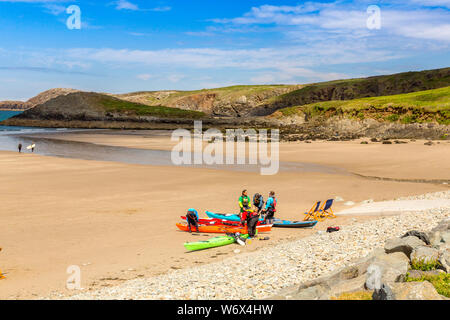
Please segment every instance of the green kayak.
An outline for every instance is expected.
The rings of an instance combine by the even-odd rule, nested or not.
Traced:
[[[190,251],[195,251],[202,250],[210,248],[223,246],[235,243],[235,238],[231,236],[218,236],[205,241],[193,242],[188,242],[184,244],[185,248]],[[246,239],[248,238],[248,234],[244,234],[246,235],[242,235],[239,237]]]

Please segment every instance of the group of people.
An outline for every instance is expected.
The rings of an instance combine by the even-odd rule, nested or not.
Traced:
[[[23,147],[21,143],[19,143],[18,146],[18,152],[21,153],[22,151],[22,147]],[[36,144],[32,143],[31,148],[31,152],[33,152],[34,154],[35,145]]]
[[[255,194],[252,202],[249,198],[247,190],[243,190],[238,202],[240,210],[239,217],[243,226],[247,225],[248,233],[250,238],[254,237],[256,233],[256,228],[261,215],[264,219],[264,224],[269,224],[273,223],[274,218],[276,211],[277,202],[274,191],[270,192],[267,200],[265,203],[262,195],[258,193]],[[198,212],[192,208],[187,211],[186,218],[189,232],[191,232],[192,226],[195,226],[197,232],[199,232],[198,225],[199,217]]]
[[[255,194],[251,203],[247,190],[243,190],[240,199],[239,197],[240,216],[242,225],[247,225],[249,237],[251,238],[255,236],[256,232],[256,227],[260,219],[260,215],[264,217],[264,224],[269,224],[273,223],[274,217],[276,212],[276,208],[277,202],[274,191],[270,191],[268,199],[265,203],[262,195],[258,193]]]

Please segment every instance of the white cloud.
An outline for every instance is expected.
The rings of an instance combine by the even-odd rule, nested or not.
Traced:
[[[292,33],[296,26],[299,31],[309,27],[316,33],[320,31],[326,36],[330,32],[341,35],[345,38],[353,37],[358,34],[368,34],[367,23],[368,15],[366,11],[367,5],[359,5],[357,10],[355,5],[358,1],[351,5],[340,4],[339,2],[323,4],[315,3],[308,3],[296,6],[266,6],[255,7],[241,17],[230,19],[212,19],[215,23],[237,25],[268,25],[273,24],[287,28],[286,33]],[[450,42],[449,30],[450,26],[450,13],[444,9],[422,8],[406,5],[400,9],[381,7],[381,18],[382,30],[375,35],[390,35],[403,37]],[[450,7],[450,0],[415,0],[416,4],[439,5],[443,7]]]
[[[116,5],[116,9],[119,10],[130,10],[135,11],[139,10],[139,7],[135,4],[132,3],[126,0],[119,0],[115,3]]]

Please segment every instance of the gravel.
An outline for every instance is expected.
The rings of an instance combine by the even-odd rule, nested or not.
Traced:
[[[319,232],[311,236],[295,241],[261,249],[255,252],[239,254],[219,262],[192,268],[171,271],[163,275],[126,281],[120,285],[80,293],[72,296],[54,295],[45,299],[114,299],[136,300],[147,299],[154,300],[163,299],[178,300],[199,299],[203,300],[218,299],[261,299],[275,295],[284,288],[302,283],[330,273],[347,265],[351,265],[354,260],[365,257],[378,247],[382,247],[387,239],[400,236],[411,230],[429,231],[442,220],[450,216],[450,206],[417,212],[408,212],[395,216],[386,216],[370,221],[343,226],[339,232],[327,233]],[[450,191],[398,199],[396,200],[450,199]]]

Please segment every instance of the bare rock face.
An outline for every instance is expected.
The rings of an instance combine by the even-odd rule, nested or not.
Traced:
[[[367,269],[367,276],[365,284],[366,288],[371,290],[380,289],[383,283],[390,283],[400,281],[402,281],[406,275],[409,265],[409,260],[407,256],[402,252],[394,252],[394,253],[377,256],[375,260]]]
[[[178,99],[168,104],[169,107],[173,107],[188,110],[201,111],[207,113],[213,113],[214,103],[216,99],[216,94],[198,94],[196,95],[192,95]]]
[[[32,107],[42,104],[52,99],[62,95],[65,95],[76,92],[80,92],[79,90],[67,88],[55,88],[43,92],[32,98],[27,101],[28,104]]]
[[[413,249],[413,250],[411,254],[411,261],[421,261],[425,263],[430,263],[438,261],[439,257],[439,252],[437,249],[429,247],[424,246],[420,246]]]
[[[420,282],[395,283],[389,285],[394,295],[396,300],[442,300],[442,297],[438,293],[431,283],[427,281]]]
[[[30,106],[27,102],[19,101],[0,101],[0,110],[4,109],[5,110],[19,110],[17,111],[24,110],[30,108]]]
[[[407,236],[409,237],[401,238],[395,238],[387,240],[385,244],[385,249],[386,253],[390,253],[401,252],[403,253],[409,258],[412,252],[416,247],[423,246],[425,245],[425,242],[414,236]]]

